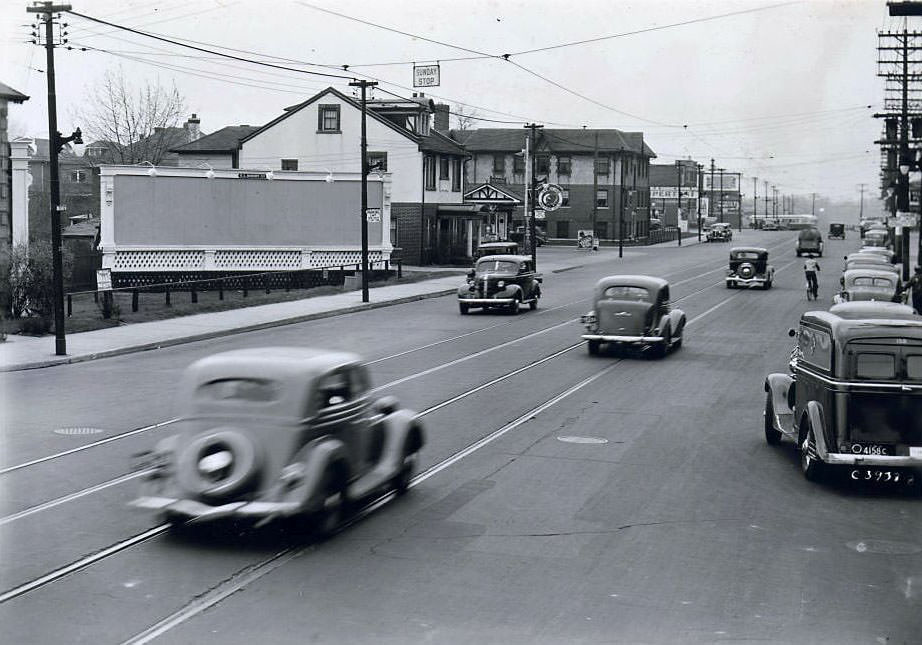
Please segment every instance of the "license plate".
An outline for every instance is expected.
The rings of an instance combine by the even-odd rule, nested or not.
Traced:
[[[847,450],[850,454],[859,455],[894,455],[894,448],[892,445],[884,444],[864,443],[860,442],[854,442],[847,445]]]
[[[905,472],[896,470],[872,469],[852,469],[850,473],[850,479],[857,481],[886,484],[901,484],[910,486],[915,483],[915,475],[910,471]]]
[[[922,447],[910,447],[909,449],[909,453],[910,457],[922,457]]]

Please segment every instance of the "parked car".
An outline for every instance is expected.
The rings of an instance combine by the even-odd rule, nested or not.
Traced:
[[[892,263],[894,258],[894,252],[889,248],[885,246],[863,246],[859,252],[865,254],[873,254],[884,258],[887,262]]]
[[[517,255],[519,246],[515,241],[498,241],[479,244],[477,249],[474,254],[475,260],[488,256],[497,255]]]
[[[798,239],[796,243],[796,256],[799,257],[805,254],[818,256],[822,257],[824,243],[820,231],[814,227],[810,227],[801,230],[798,235]]]
[[[771,289],[775,268],[768,264],[769,253],[766,249],[758,247],[735,247],[730,250],[729,266],[725,280],[727,288],[747,287],[758,286],[764,289]]]
[[[843,272],[850,270],[867,269],[889,272],[899,277],[899,269],[891,263],[887,262],[884,258],[879,258],[884,261],[878,262],[876,257],[867,258],[865,257],[858,257],[846,260]]]
[[[524,245],[525,235],[525,228],[521,226],[515,229],[510,235],[510,239],[520,245]],[[539,228],[536,228],[535,235],[536,243],[539,248],[547,243],[547,234]]]
[[[861,251],[849,254],[845,256],[844,255],[846,263],[853,261],[858,261],[866,263],[871,263],[892,267],[893,265],[889,260],[886,253],[878,252],[868,249],[862,249]]]
[[[536,272],[530,256],[512,255],[491,255],[478,260],[474,268],[468,275],[467,281],[459,287],[457,294],[460,314],[467,314],[471,308],[492,309],[502,309],[512,314],[517,314],[521,304],[528,304],[531,310],[536,309],[541,295],[541,285],[543,278]]]
[[[835,298],[834,302],[859,301],[878,301],[893,302],[898,301],[901,293],[899,276],[891,271],[868,268],[855,268],[846,270],[842,277],[842,289]]]
[[[765,380],[764,432],[767,443],[774,445],[792,440],[799,448],[802,473],[810,480],[819,480],[833,468],[841,468],[850,480],[890,484],[918,486],[919,470],[922,465],[922,318],[914,315],[908,306],[891,303],[850,302],[832,307],[830,311],[808,311],[801,316],[799,328],[789,333],[798,339],[790,363],[790,373],[771,373]]]
[[[589,354],[598,355],[603,344],[614,347],[634,347],[642,349],[652,349],[658,357],[663,357],[672,349],[678,349],[682,344],[686,322],[685,312],[670,307],[668,282],[660,278],[641,275],[614,275],[602,279],[594,286],[593,309],[580,318],[587,332],[581,336],[586,340]]]
[[[771,231],[776,231],[781,230],[779,223],[773,220],[769,219],[770,220],[764,220],[761,225],[762,230]]]
[[[147,472],[141,496],[132,502],[134,506],[158,512],[164,520],[177,523],[189,520],[201,522],[230,518],[260,523],[294,517],[328,534],[336,530],[351,503],[385,491],[406,492],[424,440],[424,429],[413,411],[401,408],[395,397],[372,399],[368,372],[355,354],[291,347],[269,347],[222,352],[197,361],[186,370],[180,385],[178,432],[159,441],[142,466]]]
[[[831,223],[829,226],[828,239],[845,239],[846,235],[845,230],[845,224],[841,223]]]
[[[889,232],[884,228],[870,228],[865,233],[863,242],[865,247],[887,247],[889,242]]]
[[[714,242],[718,241],[723,242],[728,242],[732,240],[733,232],[729,223],[716,222],[706,231],[706,242]]]

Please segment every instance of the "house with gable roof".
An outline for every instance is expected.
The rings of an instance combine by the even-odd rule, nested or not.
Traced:
[[[438,105],[420,93],[410,99],[367,100],[366,129],[370,170],[391,174],[390,211],[390,240],[407,263],[418,264],[467,262],[477,248],[482,218],[479,206],[463,202],[465,148],[448,136],[448,105]],[[239,138],[236,167],[277,171],[319,171],[328,173],[329,181],[335,182],[337,173],[355,172],[361,165],[361,102],[331,86],[303,102],[286,108],[279,117]],[[359,217],[359,213],[343,213],[344,217]]]

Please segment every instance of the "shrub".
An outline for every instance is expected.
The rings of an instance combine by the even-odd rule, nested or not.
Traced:
[[[21,243],[12,248],[9,266],[4,268],[3,279],[10,292],[10,313],[15,319],[26,316],[46,319],[46,331],[50,324],[54,306],[52,245],[46,241],[36,241],[27,246]],[[73,255],[65,249],[62,256],[64,274],[69,276],[73,263]]]

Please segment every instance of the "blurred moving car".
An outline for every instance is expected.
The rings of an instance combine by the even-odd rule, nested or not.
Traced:
[[[480,244],[474,254],[474,260],[484,257],[494,255],[517,255],[519,246],[516,242],[510,241],[499,241],[495,242],[489,242]]]
[[[831,223],[829,226],[828,239],[846,239],[845,224],[841,223]]]
[[[231,518],[263,524],[276,519],[295,518],[327,535],[337,530],[351,503],[388,490],[406,492],[424,442],[424,429],[413,411],[401,408],[395,397],[372,398],[368,371],[355,354],[294,347],[269,347],[222,352],[197,361],[185,370],[180,387],[180,414],[175,426],[179,432],[159,441],[142,466],[148,471],[141,495],[131,505],[158,512],[165,521],[179,523],[188,520],[200,522]]]
[[[874,302],[856,302],[837,305],[826,311],[808,311],[801,316],[799,328],[789,333],[798,339],[790,363],[790,373],[771,373],[765,380],[764,436],[770,446],[792,440],[799,448],[801,471],[811,481],[821,480],[833,468],[841,468],[850,480],[885,484],[918,486],[922,461],[922,318],[913,314],[911,308],[901,304]]]
[[[846,270],[842,277],[842,289],[834,299],[835,303],[857,301],[877,301],[894,302],[898,301],[901,293],[899,276],[891,271],[868,268],[855,268]]]
[[[602,279],[595,285],[592,310],[580,318],[587,330],[581,337],[586,340],[589,354],[598,355],[603,344],[615,347],[634,347],[642,349],[652,348],[658,357],[663,357],[672,349],[679,349],[683,341],[686,317],[683,311],[671,308],[669,301],[669,286],[666,280],[655,277],[639,275],[614,275]]]
[[[729,266],[725,280],[727,288],[748,287],[756,286],[766,289],[771,289],[775,268],[768,264],[769,253],[766,249],[758,247],[735,247],[730,250]]]
[[[511,255],[496,255],[482,258],[477,261],[474,268],[468,275],[466,283],[460,286],[457,292],[459,310],[462,315],[467,314],[471,308],[492,309],[502,309],[511,314],[517,314],[521,304],[528,304],[531,310],[536,309],[541,295],[541,285],[543,279],[535,270],[534,265],[530,256]]]
[[[796,256],[800,257],[803,255],[814,255],[822,257],[824,244],[820,231],[814,227],[802,229],[799,233],[796,245]]]
[[[728,242],[732,240],[733,232],[729,223],[719,222],[715,223],[707,230],[706,237],[706,242]]]

